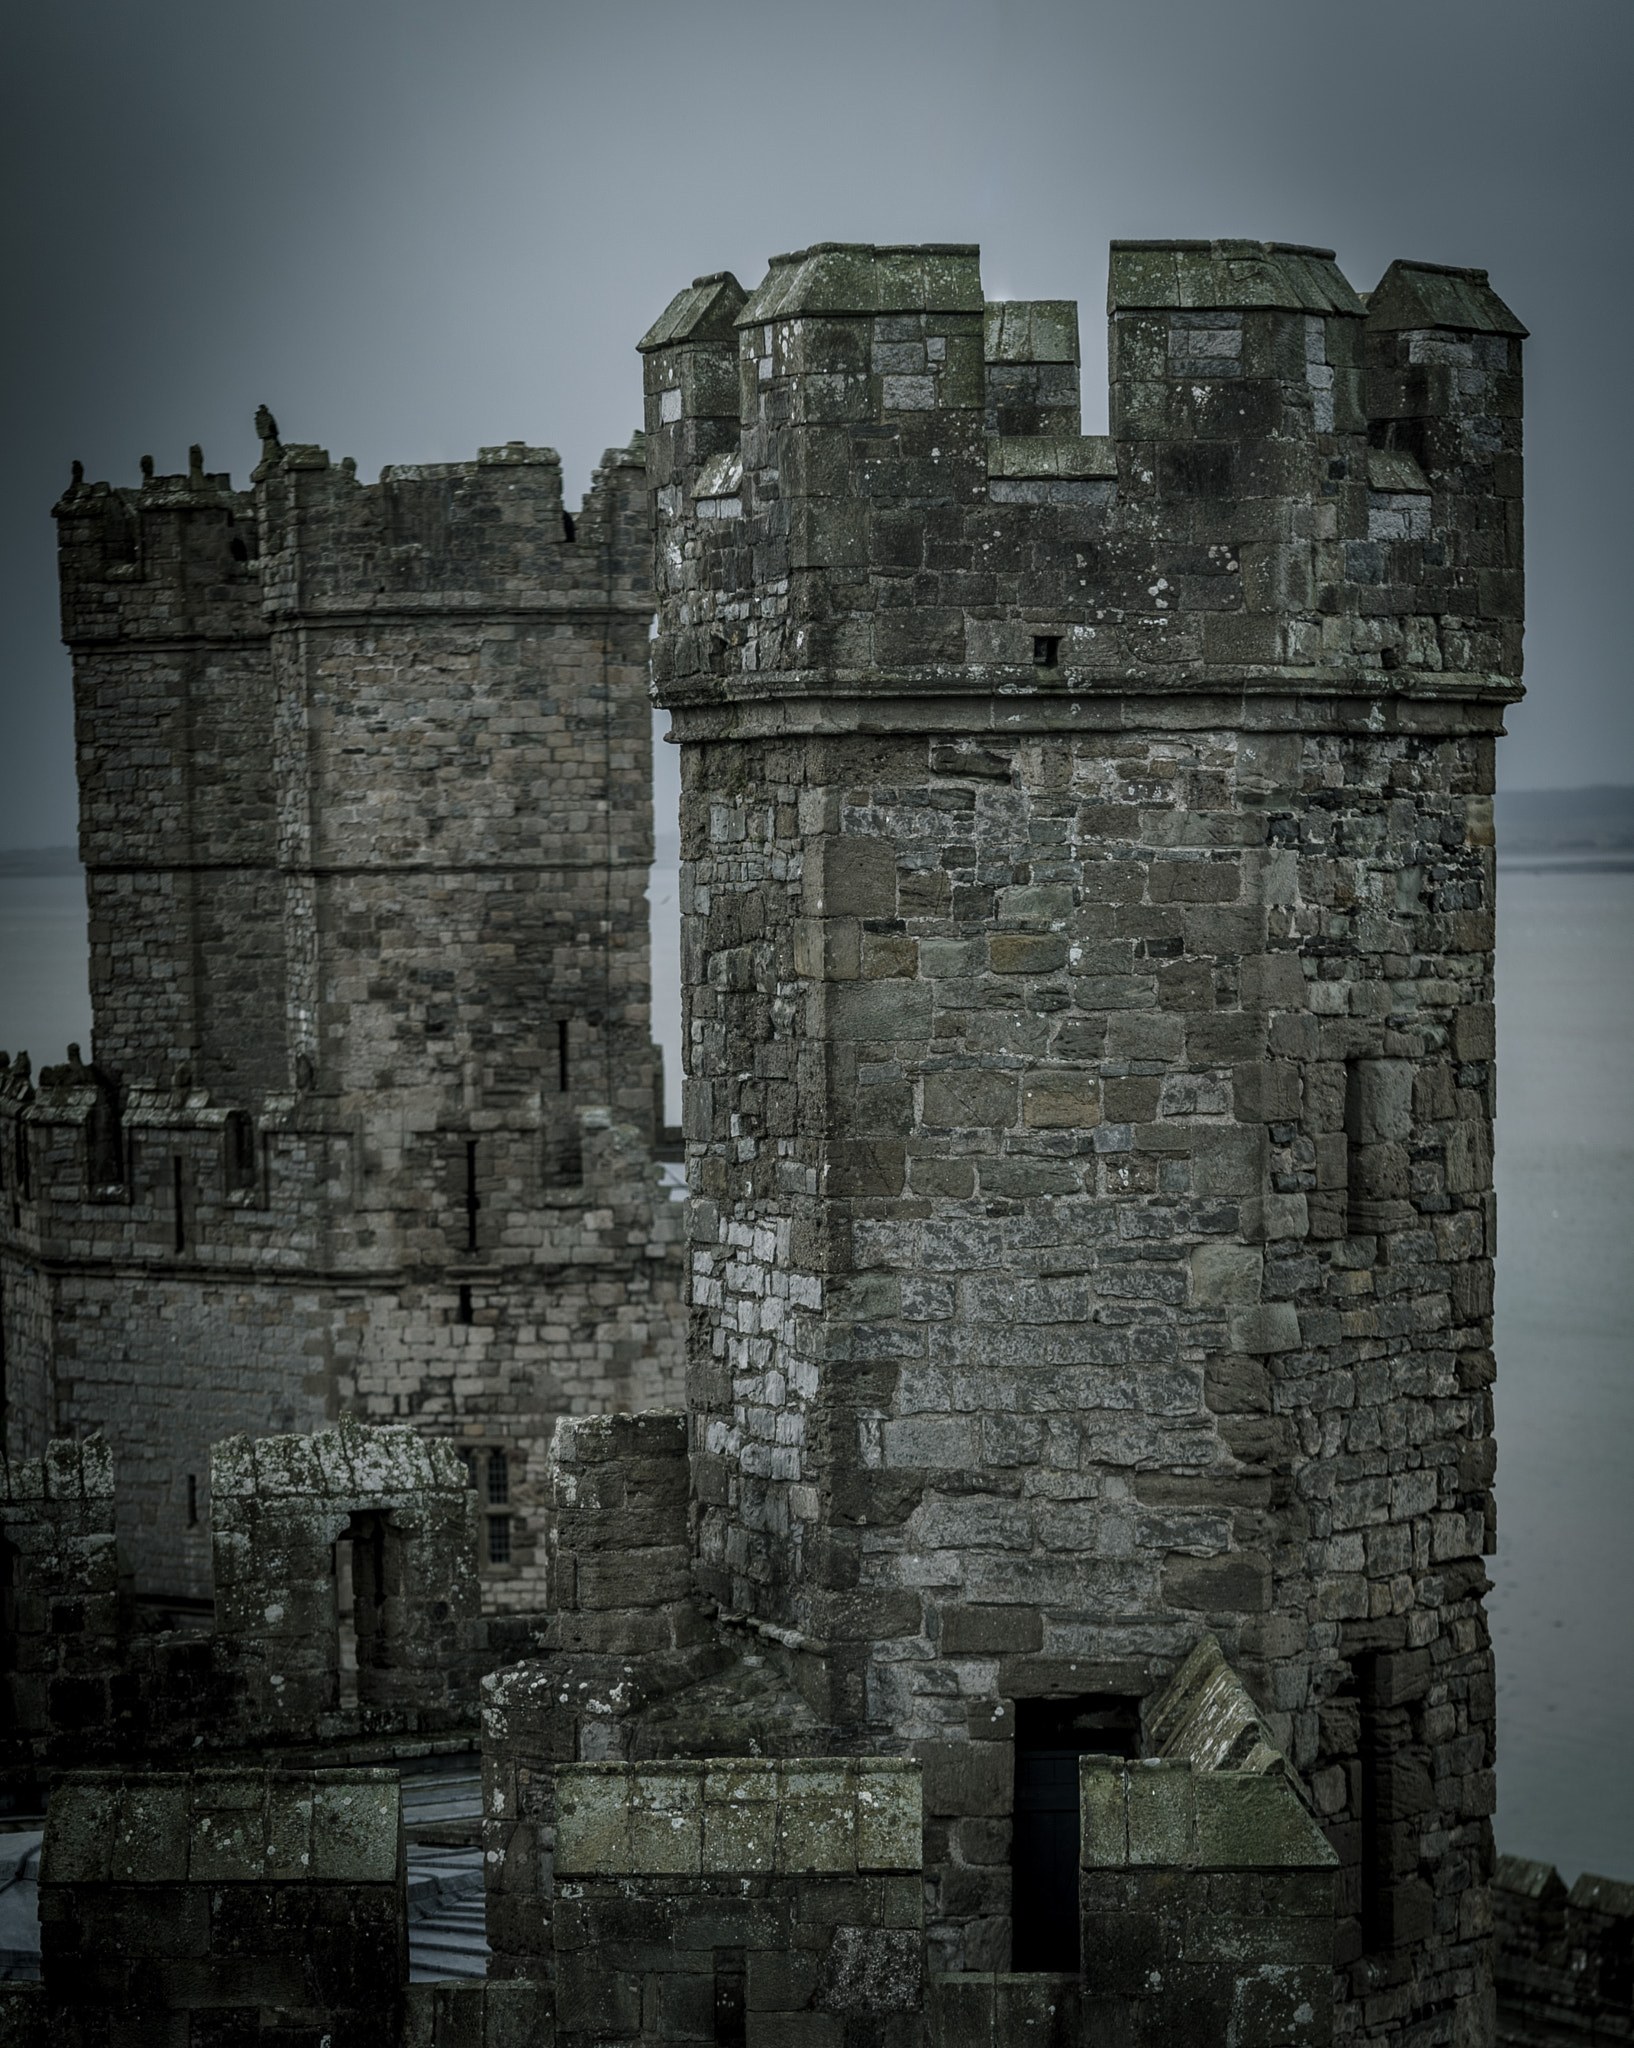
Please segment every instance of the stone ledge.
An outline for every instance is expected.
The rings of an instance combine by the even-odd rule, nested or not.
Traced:
[[[1153,1760],[1128,1765],[1103,1755],[1085,1755],[1080,1765],[1081,1815],[1080,1867],[1086,1871],[1149,1869],[1193,1870],[1326,1869],[1337,1867],[1336,1853],[1285,1780],[1246,1770],[1193,1770],[1190,1764]]]
[[[832,1876],[919,1870],[922,1857],[922,1778],[918,1763],[889,1759],[817,1759],[795,1762],[767,1760],[571,1765],[558,1768],[555,1868],[558,1876],[754,1874]]]

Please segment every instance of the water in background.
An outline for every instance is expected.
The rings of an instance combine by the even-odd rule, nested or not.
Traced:
[[[1505,1849],[1559,1863],[1569,1879],[1584,1868],[1634,1879],[1634,1758],[1627,1738],[1628,1702],[1634,1695],[1634,1487],[1627,1473],[1634,1421],[1634,1101],[1629,1070],[1634,993],[1634,872],[1548,871],[1504,871],[1499,890],[1499,1183],[1498,1392],[1500,1543],[1490,1604],[1498,1657],[1500,1729],[1498,1840]],[[70,1037],[89,1049],[83,886],[77,877],[0,878],[0,1047],[30,1049],[36,1066],[62,1060]],[[655,1036],[664,1045],[669,1121],[679,1121],[680,1061],[678,890],[674,838],[665,838],[652,877]]]
[[[1490,1605],[1499,1672],[1498,1842],[1503,1849],[1560,1864],[1568,1881],[1582,1869],[1634,1879],[1634,1765],[1629,1742],[1629,1703],[1634,1694],[1634,1319],[1634,1090],[1629,1073],[1634,1009],[1634,872],[1539,870],[1500,870],[1498,898],[1498,1183],[1497,1390],[1499,1546]]]
[[[91,1058],[91,1013],[88,986],[87,917],[84,880],[78,871],[64,875],[0,875],[0,1049],[13,1055],[28,1050],[34,1071],[65,1061],[68,1043],[78,1042],[87,1061]]]

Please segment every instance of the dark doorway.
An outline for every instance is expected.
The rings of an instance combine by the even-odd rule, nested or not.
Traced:
[[[1013,1971],[1077,1973],[1080,1966],[1078,1867],[1079,1845],[1079,1757],[1088,1752],[1133,1759],[1139,1755],[1139,1699],[1099,1694],[1066,1698],[1016,1701],[1016,1752],[1012,1855]]]
[[[401,1565],[398,1533],[383,1513],[355,1512],[334,1548],[336,1587],[337,1655],[340,1707],[345,1710],[386,1703],[399,1648],[392,1631],[391,1597],[400,1591]]]

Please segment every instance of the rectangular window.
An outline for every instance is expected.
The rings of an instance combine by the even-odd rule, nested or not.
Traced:
[[[465,1208],[467,1224],[467,1251],[474,1252],[478,1249],[478,1230],[477,1221],[480,1204],[477,1189],[477,1141],[469,1140],[466,1144],[466,1181]]]
[[[509,1501],[509,1480],[507,1455],[502,1449],[493,1449],[487,1455],[487,1500],[490,1505],[507,1505]]]
[[[1056,668],[1059,664],[1060,637],[1053,635],[1040,635],[1034,637],[1033,648],[1033,661],[1035,666],[1047,668]]]
[[[256,1175],[256,1143],[254,1126],[249,1116],[242,1112],[234,1111],[229,1114],[225,1131],[226,1173],[229,1190],[245,1192],[254,1188]]]
[[[178,1254],[184,1251],[186,1243],[183,1203],[183,1161],[179,1155],[173,1155],[172,1164],[173,1211],[174,1233],[174,1249]]]
[[[489,1516],[487,1526],[487,1547],[489,1564],[509,1564],[511,1553],[510,1516],[501,1514]]]
[[[569,1024],[565,1018],[558,1021],[558,1058],[559,1092],[567,1093],[569,1084]]]

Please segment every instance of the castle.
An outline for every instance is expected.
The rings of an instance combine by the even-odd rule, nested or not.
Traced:
[[[800,2042],[1373,2042],[1470,2048],[1493,2040],[1493,1661],[1483,1609],[1492,1493],[1493,748],[1522,667],[1521,328],[1479,272],[1400,262],[1363,298],[1325,251],[1243,241],[1112,245],[1110,436],[1082,435],[1074,305],[985,302],[975,248],[824,245],[777,259],[752,294],[723,272],[682,290],[643,340],[646,428],[567,522],[553,456],[517,446],[367,486],[264,424],[253,498],[207,475],[71,489],[58,509],[78,693],[97,1023],[93,1055],[6,1088],[8,1449],[103,1427],[140,1591],[197,1598],[229,1574],[210,1653],[222,1745],[373,1734],[381,1761],[483,1701],[492,1976],[472,2006],[393,2004],[367,2039]],[[687,1204],[658,1186],[643,879],[650,848],[648,661],[680,751]],[[137,1704],[119,1778],[162,1753],[179,1630],[102,1652]],[[350,1721],[335,1638],[343,1550],[376,1594]],[[244,1516],[304,1535],[291,1624]],[[64,1851],[59,1886],[111,1904],[120,1873]],[[214,1793],[182,1775],[167,1826],[200,1840]],[[438,1569],[404,1477],[428,1437]],[[376,1478],[356,1422],[390,1422],[394,1478]],[[35,1768],[67,1760],[48,1702],[36,1711]],[[218,1500],[181,1484],[229,1434]],[[480,1452],[461,1529],[449,1449]],[[486,1561],[481,1598],[446,1558],[465,1541]]]

